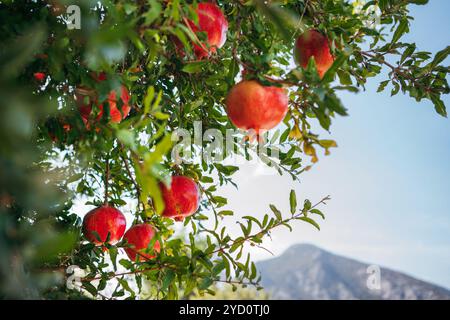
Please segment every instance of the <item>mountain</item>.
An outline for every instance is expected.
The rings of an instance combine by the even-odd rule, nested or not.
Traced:
[[[289,248],[279,257],[258,262],[257,264],[262,276],[262,286],[276,299],[396,299],[406,299],[411,300],[420,299],[450,299],[450,291],[441,287],[419,280],[399,272],[385,268],[381,268],[377,282],[368,281],[379,285],[375,287],[367,284],[368,278],[377,280],[368,271],[369,265],[352,259],[336,255],[309,244],[298,244]]]

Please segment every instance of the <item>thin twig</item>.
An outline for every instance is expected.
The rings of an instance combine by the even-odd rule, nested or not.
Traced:
[[[405,72],[406,70],[400,66],[395,66],[388,62],[384,59],[380,59],[377,55],[369,53],[370,52],[364,51],[359,52],[364,56],[372,59],[377,61],[379,63],[383,64],[387,66],[391,69],[395,76],[399,75],[407,79],[416,87],[424,88],[427,90],[429,89],[417,82],[417,78],[416,78],[408,73]]]
[[[140,187],[135,179],[132,174],[128,160],[122,153],[120,156],[123,162],[128,175],[129,175],[129,177],[136,190],[138,204],[142,205],[142,208],[145,212],[145,205],[141,200],[141,191]],[[124,151],[124,148],[122,144],[122,151]]]
[[[109,154],[106,159],[105,177],[104,186],[105,190],[104,199],[104,205],[107,206],[108,204],[108,197],[109,185],[110,171],[109,158]]]
[[[211,198],[208,194],[203,186],[199,183],[198,184],[199,188],[201,189],[202,193],[204,193],[208,201],[209,202],[214,214],[215,218],[215,225],[214,230],[216,230],[218,226],[218,213],[216,208],[215,207],[214,203],[213,203]]]
[[[218,252],[222,252],[227,248],[234,246],[236,244],[238,244],[246,242],[259,235],[260,235],[264,234],[273,229],[277,227],[294,219],[298,218],[304,214],[305,213],[301,212],[299,214],[291,216],[291,217],[280,221],[269,228],[265,230],[260,231],[255,234],[249,235],[240,239],[236,240],[231,243],[231,245],[228,244],[217,249],[212,251],[213,252],[207,253],[210,255]],[[311,207],[308,211],[309,211],[315,208],[321,204],[322,204],[326,203],[324,202],[330,199],[330,196],[326,196],[318,202]]]

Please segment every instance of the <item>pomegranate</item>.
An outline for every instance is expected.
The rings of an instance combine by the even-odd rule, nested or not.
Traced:
[[[288,97],[284,89],[272,86],[264,86],[254,80],[244,80],[233,87],[228,94],[225,103],[228,116],[233,124],[238,128],[246,130],[252,129],[258,134],[275,127],[283,120],[288,110]]]
[[[317,70],[320,77],[322,78],[328,69],[330,68],[334,61],[334,58],[331,53],[328,38],[318,31],[313,29],[307,31],[300,35],[296,41],[294,49],[295,60],[302,68],[306,68],[311,57],[313,57],[315,61]]]
[[[34,73],[33,75],[36,81],[37,80],[38,82],[42,82],[45,79],[46,75],[47,74],[40,72],[36,72],[38,73]]]
[[[97,245],[100,245],[106,241],[109,233],[109,239],[108,243],[113,245],[121,239],[125,231],[126,225],[126,220],[121,211],[112,207],[105,205],[92,210],[86,214],[83,220],[83,232],[86,238],[91,242]],[[96,234],[97,234],[101,241],[98,240]]]
[[[127,117],[131,109],[129,104],[130,96],[128,91],[125,86],[121,85],[121,95],[122,105],[120,111],[117,105],[118,103],[115,90],[110,91],[107,100],[109,107],[110,121],[116,123],[120,123],[123,119]],[[87,105],[84,100],[86,95],[80,94],[76,94],[76,100],[78,104],[78,108],[84,122],[87,123],[92,111],[92,106],[94,102],[97,105],[99,110],[96,120],[100,120],[103,115],[103,102],[99,103],[96,97],[89,97]],[[96,79],[98,82],[106,80],[106,76],[103,72]]]
[[[64,142],[67,133],[69,133],[72,128],[70,124],[65,122],[61,122],[59,119],[60,123],[60,125],[62,125],[63,134],[64,136],[63,140]],[[58,142],[58,138],[56,136],[54,132],[49,131],[49,135],[53,142]]]
[[[224,44],[226,40],[226,35],[228,28],[228,23],[220,8],[216,4],[204,2],[206,3],[199,3],[196,12],[198,16],[198,26],[192,21],[188,20],[188,24],[194,32],[205,32],[207,35],[207,46],[205,43],[201,46],[197,44],[193,44],[194,48],[194,52],[197,58],[200,59],[207,57],[211,53],[215,53],[217,48],[221,48]]]
[[[182,221],[184,218],[193,214],[198,210],[200,197],[198,187],[194,180],[185,176],[173,176],[170,187],[169,189],[162,183],[160,183],[160,187],[165,205],[165,208],[162,214],[163,216],[172,218],[177,221]]]
[[[151,240],[156,234],[155,229],[151,225],[143,223],[144,224],[138,224],[133,226],[125,233],[124,238],[128,242],[129,247],[125,248],[126,253],[131,261],[135,261],[137,256],[139,261],[143,261],[151,259],[155,257],[155,255],[149,254],[147,250]],[[153,250],[156,252],[160,252],[160,244],[157,240],[154,244]]]

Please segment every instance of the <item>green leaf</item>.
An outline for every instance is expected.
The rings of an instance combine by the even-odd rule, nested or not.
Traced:
[[[211,197],[211,199],[212,201],[220,206],[226,205],[228,200],[226,198],[219,196],[215,196]]]
[[[144,156],[144,161],[146,166],[151,166],[160,162],[163,158],[168,152],[171,148],[173,144],[173,142],[170,134],[166,134],[162,140],[157,144],[153,152],[146,153]]]
[[[401,58],[400,63],[403,63],[406,59],[412,55],[416,48],[416,45],[414,44],[410,44],[405,50],[402,55]]]
[[[248,220],[249,220],[255,223],[261,228],[262,228],[262,225],[260,221],[256,218],[252,216],[244,216],[241,218]]]
[[[170,115],[168,114],[157,111],[157,112],[152,113],[152,114],[156,119],[161,120],[166,120],[170,118]]]
[[[282,215],[280,211],[272,204],[269,205],[269,206],[273,213],[274,213],[278,220],[282,220]]]
[[[257,275],[257,271],[256,266],[254,262],[252,262],[251,265],[251,270],[250,279],[255,279]]]
[[[324,148],[328,149],[329,148],[336,148],[337,146],[337,145],[336,141],[332,140],[324,139],[323,140],[319,140],[319,145],[323,147]]]
[[[212,177],[206,176],[202,176],[202,178],[200,180],[201,182],[206,183],[213,183],[214,181]]]
[[[393,82],[394,87],[391,91],[391,96],[392,96],[396,95],[399,91],[400,90],[400,86],[397,82]]]
[[[298,218],[300,220],[302,220],[314,226],[315,227],[320,231],[320,227],[313,219],[306,217],[303,216]]]
[[[225,269],[225,264],[227,264],[223,261],[225,260],[222,260],[214,266],[212,270],[212,272],[215,276],[219,275],[222,271],[223,270]]]
[[[434,105],[437,113],[444,117],[447,117],[447,113],[446,108],[443,102],[437,94],[430,94],[430,98]]]
[[[119,278],[117,278],[117,280],[123,288],[125,290],[130,293],[133,298],[135,295],[135,293],[133,289],[131,289],[131,288],[126,280]]]
[[[121,259],[119,262],[119,264],[126,268],[127,270],[128,268],[128,270],[133,268],[133,264],[130,260],[126,259]]]
[[[149,86],[147,89],[147,91],[146,95],[144,99],[144,114],[148,114],[150,111],[151,102],[154,98],[154,95],[155,91],[153,86]]]
[[[312,205],[310,201],[311,200],[306,199],[304,202],[303,212],[304,211],[309,211]]]
[[[121,142],[126,146],[133,150],[136,148],[135,143],[134,136],[133,132],[130,131],[125,129],[120,129],[116,131],[116,136],[119,140]]]
[[[395,44],[402,36],[403,35],[409,31],[409,27],[408,25],[409,23],[407,17],[403,17],[400,21],[400,22],[395,32],[391,41],[391,44]]]
[[[107,284],[107,279],[104,277],[102,277],[99,282],[97,289],[99,291],[101,291],[105,289]]]
[[[377,88],[377,92],[382,92],[388,84],[389,82],[389,80],[385,80],[387,81],[382,81],[379,85],[378,90]]]
[[[213,284],[213,280],[209,277],[205,277],[207,278],[204,278],[201,282],[198,287],[200,290],[204,290],[208,288]]]
[[[97,296],[97,288],[90,283],[88,282],[84,282],[83,284],[83,288],[86,289],[89,293],[95,297]]]
[[[335,75],[338,70],[346,61],[348,57],[348,54],[344,53],[341,53],[335,60],[332,65],[327,71],[323,77],[323,78],[321,82],[324,83],[330,82],[333,81]]]
[[[117,265],[116,260],[117,262],[117,256],[118,252],[117,247],[112,247],[110,248],[109,249],[109,253],[111,261],[113,265],[114,270],[117,270]]]
[[[229,210],[225,210],[218,212],[218,215],[223,216],[232,216],[234,214],[233,211]]]
[[[167,290],[170,284],[171,284],[175,277],[175,273],[173,270],[169,269],[168,269],[164,277],[162,284],[161,290],[165,291],[166,290]]]
[[[230,253],[232,253],[242,246],[242,242],[237,240],[240,238],[238,238],[232,245],[230,248]]]
[[[230,86],[234,84],[237,73],[238,75],[239,69],[239,63],[234,59],[230,61],[229,71],[227,77],[227,81]]]
[[[286,25],[290,18],[290,13],[282,8],[276,5],[272,4],[267,4],[267,2],[262,0],[253,0],[256,6],[262,13],[264,17],[265,17],[274,24],[282,37],[285,41],[290,42],[292,41],[292,35],[290,31]]]
[[[341,84],[344,85],[352,85],[352,81],[349,73],[345,71],[341,70],[337,70],[337,73]]]
[[[321,216],[323,220],[324,218],[325,220],[325,215],[318,209],[311,209],[309,212],[313,214],[316,214]]]
[[[149,25],[153,23],[158,17],[161,13],[162,11],[162,7],[158,0],[149,0],[148,2],[150,5],[150,9],[146,11],[146,14],[144,15],[145,19],[145,24]]]
[[[431,63],[431,69],[433,69],[447,58],[450,53],[450,46],[447,46],[446,48],[436,53],[436,54],[432,62]]]
[[[294,190],[291,190],[290,193],[290,208],[291,214],[294,214],[296,211],[297,205],[296,194]]]
[[[205,65],[206,61],[196,61],[198,62],[194,62],[186,64],[183,66],[182,71],[186,73],[196,73],[201,72],[204,65]]]
[[[427,4],[429,0],[408,0],[408,2],[414,4],[419,5],[423,5]]]
[[[73,175],[67,179],[67,184],[80,180],[84,175],[84,173],[78,173]]]

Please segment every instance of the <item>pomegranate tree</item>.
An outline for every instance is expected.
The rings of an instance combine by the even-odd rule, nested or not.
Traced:
[[[429,101],[440,115],[446,116],[446,94],[450,93],[447,62],[450,52],[447,45],[434,54],[404,37],[413,27],[412,16],[427,0],[373,1],[370,9],[353,1],[320,0],[246,1],[180,0],[166,1],[77,1],[49,0],[45,1],[0,1],[0,19],[2,26],[0,89],[4,104],[0,128],[2,157],[0,165],[0,297],[8,299],[78,299],[82,297],[102,299],[188,299],[194,294],[204,295],[229,284],[261,287],[259,273],[252,257],[254,250],[266,249],[268,236],[280,228],[293,227],[300,221],[317,228],[323,215],[321,208],[328,198],[307,200],[307,186],[303,186],[301,202],[294,190],[285,190],[289,208],[278,199],[258,199],[271,205],[262,212],[239,210],[239,201],[250,202],[238,181],[257,192],[264,188],[247,173],[272,170],[298,181],[318,157],[319,148],[327,153],[338,144],[328,137],[336,118],[347,113],[341,91],[356,92],[363,88],[369,78],[382,80],[377,91],[389,90],[391,94],[406,93],[419,102]],[[247,138],[258,137],[268,130],[275,130],[263,145],[240,143],[230,126],[247,130]],[[81,199],[96,203],[102,200],[110,205],[79,213],[77,203]],[[69,286],[70,269],[75,265],[86,270],[86,276]],[[319,74],[301,71],[314,61]],[[122,207],[127,210],[134,222],[126,227]],[[170,184],[160,184],[165,175],[175,176]],[[83,218],[83,238],[79,239],[79,217]],[[294,42],[297,67],[291,65]],[[316,131],[327,131],[325,139]],[[241,167],[243,158],[251,161]],[[187,57],[186,47],[193,49]],[[228,192],[235,186],[239,192]]]

